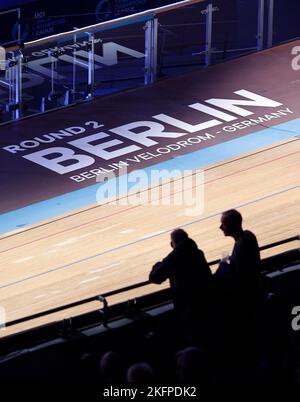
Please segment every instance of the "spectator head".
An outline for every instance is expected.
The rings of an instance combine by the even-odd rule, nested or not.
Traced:
[[[207,359],[205,353],[200,349],[196,347],[189,347],[185,349],[180,351],[176,355],[176,376],[178,381],[182,384],[200,384],[204,385],[208,383],[209,379],[209,371]]]
[[[153,382],[154,375],[153,370],[149,364],[145,362],[140,362],[142,363],[137,363],[129,367],[128,371],[127,372],[127,383],[131,383],[139,385],[139,384],[144,385],[148,384]]]
[[[224,212],[223,213],[221,217],[221,223],[220,228],[224,233],[225,236],[230,236],[234,237],[242,231],[242,215],[236,210],[232,209]]]
[[[171,247],[174,248],[187,239],[188,239],[188,235],[183,229],[179,228],[180,229],[175,229],[171,234]]]
[[[283,370],[280,361],[275,359],[270,358],[264,360],[260,362],[258,369],[258,383],[262,385],[266,385],[279,384],[282,382],[283,378]]]
[[[100,372],[102,379],[105,383],[117,383],[121,381],[122,380],[122,376],[123,370],[122,363],[120,358],[119,355],[114,352],[110,351],[107,351],[100,359],[99,365],[100,367]]]
[[[300,365],[296,370],[296,384],[299,385],[300,385]]]

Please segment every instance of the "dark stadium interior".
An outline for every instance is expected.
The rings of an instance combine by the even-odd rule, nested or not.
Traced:
[[[238,134],[233,127],[215,140],[215,147],[255,134],[268,137],[279,131],[290,133],[273,141],[299,141],[299,103],[297,68],[291,68],[292,56],[298,57],[300,32],[300,0],[210,0],[158,14],[156,72],[147,75],[145,41],[145,22],[153,20],[149,17],[94,30],[92,42],[88,31],[31,44],[48,36],[130,15],[174,3],[170,0],[152,1],[91,0],[68,2],[41,0],[0,1],[0,43],[5,48],[8,66],[0,71],[0,246],[11,239],[12,243],[0,250],[2,254],[35,242],[25,234],[36,227],[41,228],[40,239],[48,241],[48,218],[62,233],[63,212],[71,219],[84,204],[59,209],[65,194],[79,197],[93,182],[71,180],[51,167],[44,171],[40,162],[24,158],[42,135],[61,134],[68,139],[56,137],[64,147],[72,134],[84,139],[83,132],[77,133],[84,120],[97,126],[97,136],[106,124],[116,147],[122,135],[116,130],[129,121],[147,122],[170,109],[189,132],[208,119],[184,108],[195,103],[194,94],[213,105],[216,86],[223,101],[230,103],[229,95],[235,99],[230,114],[222,112],[218,102],[214,106],[228,123],[238,108],[246,124]],[[17,315],[0,324],[0,386],[17,393],[29,391],[31,396],[40,395],[40,387],[61,396],[77,397],[82,391],[86,400],[148,399],[154,391],[156,397],[183,398],[184,387],[194,387],[198,399],[204,397],[207,388],[220,390],[224,386],[260,386],[289,389],[300,384],[300,230],[298,216],[300,200],[285,198],[290,215],[295,208],[294,228],[280,227],[284,234],[279,240],[276,231],[263,243],[257,241],[254,233],[242,229],[242,216],[234,209],[240,200],[229,193],[224,197],[232,198],[232,211],[212,210],[221,223],[211,229],[235,239],[232,253],[207,263],[204,254],[182,229],[171,233],[169,255],[152,266],[147,267],[150,277],[96,294],[92,292],[84,299],[66,297],[65,302],[50,308],[32,310],[31,314]],[[236,99],[246,85],[261,98],[293,109],[282,117],[282,126],[275,121],[250,125],[248,116],[258,98]],[[6,300],[6,288],[73,264],[63,260],[53,270],[48,255],[42,272],[18,273],[17,279],[0,282],[0,319]],[[205,150],[212,145],[202,139],[201,145],[185,149],[174,156],[163,155],[160,162],[186,161],[190,152]],[[171,121],[160,144],[166,147],[182,128]],[[268,210],[270,226],[283,223],[280,205]],[[26,216],[31,207],[53,199],[39,218]],[[213,4],[212,43],[208,45],[206,6]],[[259,8],[264,6],[262,41],[260,45],[257,23]],[[128,239],[128,244],[142,248],[141,239],[155,238],[163,232],[159,232],[137,239]],[[16,94],[19,83],[15,75],[18,65],[21,70],[22,102]],[[121,160],[115,147],[116,157],[101,162],[105,169]],[[193,275],[192,265],[209,271],[208,277]],[[17,154],[7,148],[25,142],[30,144]],[[141,169],[149,168],[159,162],[146,159],[139,164]],[[271,4],[274,15],[272,36],[268,31]],[[189,233],[196,221],[187,220],[182,226]],[[261,148],[257,147],[229,155],[234,158]],[[81,262],[94,258],[93,251],[75,260]],[[84,310],[90,303],[94,303],[89,312],[67,313],[73,309]],[[260,223],[253,212],[250,223],[256,230]],[[25,252],[18,256],[21,269],[28,256]],[[62,148],[56,148],[48,162],[59,157]],[[241,192],[255,193],[255,181],[252,188],[240,188]],[[21,20],[16,13],[6,14],[10,9],[20,9]],[[159,284],[168,280],[171,285],[160,290]],[[110,301],[127,293],[123,302]],[[274,173],[274,181],[280,181],[279,168]],[[271,107],[259,105],[267,116]],[[57,313],[66,313],[66,319],[55,318]],[[109,251],[127,246],[121,242]],[[128,148],[132,140],[127,137],[123,142]],[[274,144],[262,141],[261,149]],[[144,133],[137,124],[135,134]],[[22,290],[15,297],[22,302]],[[249,106],[250,112],[235,105]],[[145,151],[156,152],[154,145]],[[93,169],[100,167],[94,158]],[[7,259],[0,267],[5,272]],[[61,133],[66,126],[72,131]],[[167,246],[161,242],[161,251]]]

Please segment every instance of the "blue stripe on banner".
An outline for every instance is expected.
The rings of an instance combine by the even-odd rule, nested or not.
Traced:
[[[300,118],[241,137],[209,147],[153,165],[143,169],[144,175],[144,182],[139,183],[141,188],[151,185],[159,184],[151,176],[152,169],[165,170],[165,180],[173,176],[171,170],[183,171],[200,169],[210,164],[217,163],[226,159],[238,156],[244,153],[250,152],[278,141],[285,140],[300,134]],[[85,207],[96,203],[96,195],[99,196],[98,202],[105,201],[105,194],[101,195],[99,191],[101,184],[95,184],[85,188],[68,193],[9,212],[1,215],[0,233],[4,233],[67,213],[69,213],[73,210]],[[110,196],[112,197],[126,195],[130,188],[130,184],[127,180],[127,174],[113,179],[109,182]],[[136,183],[131,183],[131,186],[136,185]]]

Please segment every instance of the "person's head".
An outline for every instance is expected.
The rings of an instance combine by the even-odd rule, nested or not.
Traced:
[[[270,358],[269,359],[265,359],[261,361],[259,365],[257,374],[258,378],[258,383],[262,385],[266,385],[277,384],[283,379],[283,369],[281,363],[278,359],[274,359]]]
[[[179,228],[172,231],[171,236],[171,247],[174,248],[187,239],[188,239],[188,235],[183,229]]]
[[[206,355],[204,351],[200,348],[192,346],[180,351],[176,353],[176,377],[180,384],[185,384],[192,383],[203,384],[207,384],[210,376],[209,371],[209,367]]]
[[[232,209],[233,210],[224,211],[221,217],[221,223],[220,228],[223,232],[225,236],[230,236],[235,237],[242,232],[242,215],[236,210]]]
[[[126,378],[127,379],[127,383],[140,384],[148,384],[153,382],[154,375],[152,367],[147,363],[146,362],[142,362],[140,363],[136,363],[129,367]]]
[[[115,383],[119,382],[122,377],[123,366],[120,358],[119,355],[114,352],[110,351],[108,351],[101,357],[99,362],[100,370],[101,375],[104,382],[107,383]]]

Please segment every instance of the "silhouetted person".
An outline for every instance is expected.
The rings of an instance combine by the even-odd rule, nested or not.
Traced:
[[[119,355],[112,351],[108,351],[100,358],[99,365],[100,370],[101,380],[104,384],[119,384],[124,380],[123,373],[123,365]]]
[[[233,237],[235,241],[234,247],[231,255],[227,261],[221,261],[217,275],[221,276],[224,272],[224,278],[232,281],[231,286],[244,297],[250,297],[256,292],[257,288],[260,271],[260,254],[257,240],[254,234],[248,230],[243,230],[242,225],[242,215],[236,210],[228,210],[222,214],[220,228],[224,233],[224,235]]]
[[[257,383],[260,385],[270,385],[275,384],[277,385],[282,383],[284,379],[284,371],[280,359],[268,358],[270,359],[265,359],[261,361],[258,367],[257,372]]]
[[[211,276],[211,271],[208,265],[203,252],[197,246],[194,240],[190,239],[187,233],[182,229],[176,229],[171,234],[171,246],[173,249],[161,262],[157,262],[153,267],[149,277],[150,282],[159,284],[169,278],[174,304],[174,308],[177,315],[189,340],[196,343],[200,338],[204,337],[207,315],[208,299]]]
[[[76,380],[82,384],[92,386],[99,382],[99,374],[100,376],[98,361],[97,357],[94,354],[90,353],[84,353],[80,358],[80,370],[78,374],[78,379]]]
[[[176,353],[176,377],[177,381],[181,384],[208,385],[210,376],[210,371],[206,355],[203,350],[196,347],[189,347]]]
[[[236,358],[239,357],[238,347],[243,347],[243,343],[247,343],[250,346],[246,348],[251,356],[250,344],[252,344],[253,338],[251,332],[252,322],[257,300],[258,284],[260,272],[260,256],[259,247],[255,235],[248,230],[243,230],[242,225],[242,215],[236,210],[228,210],[222,214],[220,228],[224,233],[224,235],[233,237],[235,242],[231,255],[221,261],[219,267],[214,276],[214,282],[216,286],[216,298],[220,307],[218,312],[224,316],[219,318],[223,321],[223,327],[228,337],[227,342],[232,343],[237,352]]]

